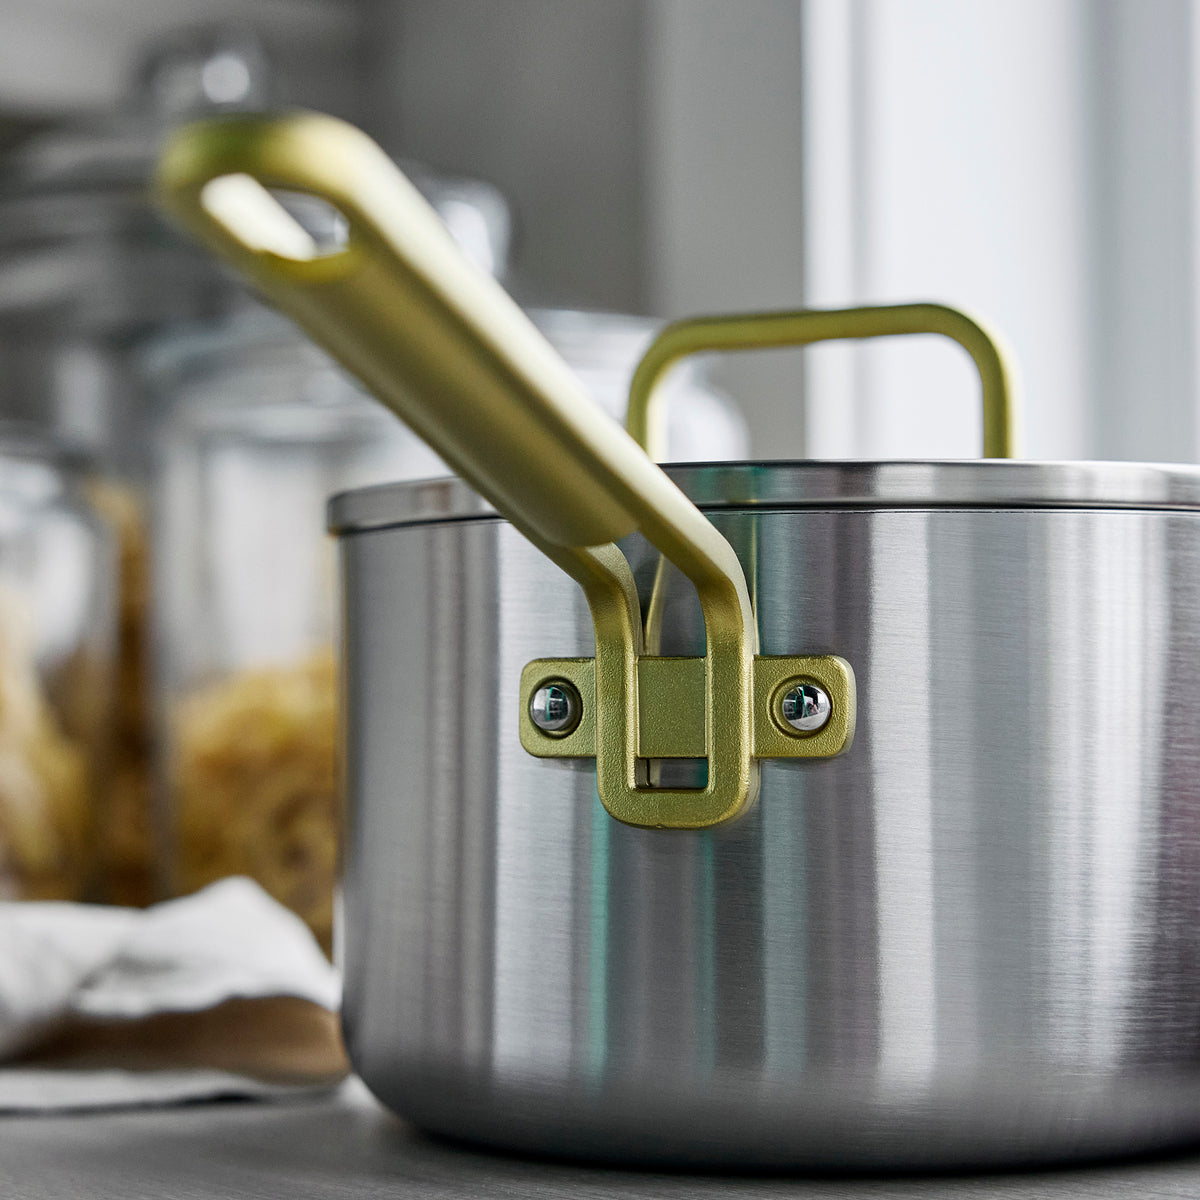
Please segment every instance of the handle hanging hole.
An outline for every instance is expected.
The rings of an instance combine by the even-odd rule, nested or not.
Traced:
[[[268,189],[249,174],[236,173],[213,178],[201,189],[200,202],[207,213],[248,249],[302,262],[329,257],[345,250],[349,240],[349,224],[343,213],[327,201],[302,192]]]

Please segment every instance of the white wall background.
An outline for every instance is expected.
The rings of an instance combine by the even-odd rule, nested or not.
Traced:
[[[649,312],[674,317],[698,313],[799,308],[804,300],[803,135],[803,15],[800,5],[768,0],[658,0],[648,6],[647,83],[643,138],[647,226],[646,294]],[[737,399],[750,417],[753,452],[772,457],[801,456],[805,448],[802,359],[798,351],[728,355],[711,363],[712,378]]]
[[[699,311],[937,299],[979,311],[1009,335],[1024,377],[1026,454],[1040,458],[1115,457],[1189,461],[1200,457],[1196,352],[1198,266],[1195,124],[1197,64],[1196,0],[614,0],[609,4],[516,0],[373,0],[375,111],[395,149],[500,182],[524,216],[523,277],[530,291],[548,298],[676,316]],[[755,451],[765,456],[967,456],[979,452],[977,392],[967,357],[951,345],[928,341],[807,351],[803,372],[795,358],[722,363],[720,374],[748,409]]]
[[[1197,457],[1195,153],[1196,12],[1189,0],[806,0],[806,299],[815,306],[862,300],[943,299],[983,312],[1007,332],[1022,369],[1029,457],[1101,457],[1191,461]],[[815,455],[951,456],[975,453],[980,434],[968,361],[950,348],[893,344],[861,352],[813,352],[808,398],[809,452]]]
[[[824,61],[824,79],[814,72],[805,96],[808,139],[807,302],[818,306],[925,299],[944,300],[983,313],[1006,331],[1019,357],[1027,387],[1027,446],[1039,457],[1066,457],[1083,450],[1084,336],[1084,238],[1086,126],[1076,44],[1079,36],[1077,4],[1055,0],[854,0],[808,0],[808,64]],[[977,453],[982,431],[969,358],[939,338],[911,344],[894,341],[856,353],[855,369],[831,375],[816,351],[809,394],[810,450],[814,455],[965,456]],[[830,64],[844,64],[835,80]]]
[[[1197,186],[1197,83],[1200,78],[1200,14],[1194,0],[1105,0],[1084,6],[1089,44],[1085,50],[1087,101],[1093,124],[1093,159],[1088,191],[1089,392],[1090,452],[1098,457],[1194,462],[1200,457],[1200,380],[1197,376],[1200,196]]]
[[[699,311],[936,298],[980,310],[1009,334],[1024,374],[1029,456],[1200,460],[1197,85],[1200,74],[1198,0],[452,0],[7,0],[0,12],[0,125],[95,109],[115,102],[144,37],[214,16],[251,22],[293,81],[286,97],[359,117],[395,151],[499,183],[518,207],[518,277],[528,299],[677,316]],[[815,349],[803,357],[728,360],[718,371],[748,410],[755,452],[765,456],[973,455],[980,439],[974,384],[965,355],[937,344]]]

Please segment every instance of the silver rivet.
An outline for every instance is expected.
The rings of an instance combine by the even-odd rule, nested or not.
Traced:
[[[784,719],[791,728],[799,732],[812,733],[824,727],[831,715],[832,705],[829,695],[818,685],[811,683],[800,683],[784,694],[781,701],[781,709]]]
[[[582,711],[582,706],[578,692],[571,684],[563,680],[552,680],[537,688],[530,702],[529,711],[533,723],[546,734],[564,735],[577,727]]]

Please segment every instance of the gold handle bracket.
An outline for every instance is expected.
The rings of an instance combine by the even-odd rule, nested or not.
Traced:
[[[696,353],[802,346],[824,341],[925,334],[940,334],[958,343],[971,355],[981,382],[984,458],[1012,458],[1018,440],[1015,372],[1001,338],[975,317],[939,303],[697,317],[667,325],[647,350],[633,377],[627,414],[627,430],[652,458],[661,457],[665,439],[660,386],[670,368],[683,358]],[[831,757],[848,749],[854,733],[855,696],[853,671],[844,659],[830,655],[804,658],[754,657],[752,671],[752,753],[756,758]],[[640,701],[637,752],[647,758],[699,757],[704,751],[704,711],[693,699],[703,693],[702,660],[641,656],[637,663]],[[582,697],[594,694],[592,660],[541,660],[528,664],[522,678],[522,742],[530,753],[545,757],[585,757],[598,753],[593,715],[584,703],[578,722],[565,732],[546,735],[529,714],[534,695],[550,681],[569,685]],[[829,721],[816,733],[798,734],[782,717],[779,700],[795,683],[816,683],[830,699]],[[661,562],[647,610],[645,636],[647,644],[657,646],[665,581]]]

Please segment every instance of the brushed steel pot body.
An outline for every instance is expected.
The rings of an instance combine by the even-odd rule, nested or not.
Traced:
[[[700,832],[648,831],[614,823],[597,803],[593,764],[530,758],[517,742],[518,679],[528,659],[592,653],[591,623],[577,586],[454,482],[371,490],[334,501],[345,583],[346,749],[350,807],[344,882],[345,1029],[354,1065],[379,1097],[403,1116],[440,1133],[523,1150],[627,1161],[762,1167],[952,1165],[1059,1160],[1162,1148],[1200,1138],[1200,484],[1194,472],[1095,466],[974,465],[688,467],[672,472],[737,549],[754,596],[764,654],[839,653],[856,669],[860,712],[854,745],[839,760],[765,762],[758,805],[737,823]],[[703,654],[699,608],[685,583],[671,580],[663,654]],[[628,554],[647,587],[655,559],[642,543]]]

